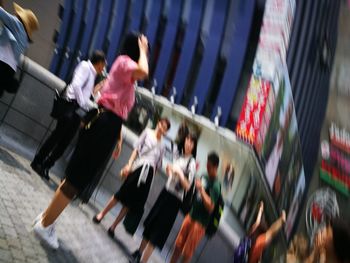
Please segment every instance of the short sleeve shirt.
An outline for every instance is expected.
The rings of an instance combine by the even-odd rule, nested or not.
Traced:
[[[134,146],[137,151],[138,156],[134,163],[133,168],[134,169],[146,163],[150,164],[153,168],[157,170],[161,168],[162,164],[163,154],[164,156],[165,149],[164,145],[159,141],[155,138],[154,130],[146,128],[142,133],[137,141]]]
[[[113,64],[108,76],[107,80],[104,85],[101,91],[101,96],[98,102],[101,105],[110,110],[123,119],[127,119],[128,115],[132,108],[134,104],[135,96],[135,79],[133,79],[132,74],[138,67],[138,64],[129,57],[125,55],[122,55],[117,57],[117,58]]]
[[[209,224],[210,214],[205,207],[203,203],[203,201],[199,193],[197,192],[196,196],[194,199],[192,208],[190,212],[190,215],[192,219],[200,223],[201,225],[205,227]],[[213,180],[210,180],[208,175],[204,175],[201,179],[202,184],[207,194],[209,194],[209,195],[211,199],[214,204],[216,203],[220,195],[220,183],[217,179]]]

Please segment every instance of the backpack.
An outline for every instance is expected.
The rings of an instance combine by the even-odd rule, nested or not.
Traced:
[[[210,216],[209,222],[206,229],[206,236],[210,238],[216,233],[219,226],[219,223],[223,212],[224,206],[224,201],[221,192],[221,185],[220,187],[220,194],[218,199],[216,203],[213,211]]]
[[[247,237],[245,237],[240,241],[239,245],[235,248],[234,253],[234,263],[247,263],[248,261],[249,252],[252,245],[252,241],[251,238]]]

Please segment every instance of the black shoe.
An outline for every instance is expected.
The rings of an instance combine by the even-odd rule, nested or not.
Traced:
[[[100,219],[97,219],[97,215],[95,215],[92,219],[92,221],[96,224],[100,224],[100,223],[102,219],[98,220]]]
[[[113,239],[115,235],[114,232],[114,230],[110,228],[107,230],[107,232],[109,237]]]
[[[141,254],[139,250],[136,250],[136,251],[132,253],[131,258],[132,256],[132,260],[131,262],[135,263],[139,263],[141,259]]]
[[[45,168],[46,169],[43,169],[41,176],[43,178],[49,181],[50,180],[49,173],[49,169]]]

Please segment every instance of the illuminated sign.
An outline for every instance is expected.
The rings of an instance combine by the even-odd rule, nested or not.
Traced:
[[[252,76],[250,80],[248,89],[246,97],[240,115],[236,130],[237,135],[244,140],[252,144],[254,144],[258,135],[267,104],[268,98],[271,91],[272,91],[270,82]]]
[[[340,129],[336,124],[332,123],[329,130],[330,144],[324,141],[321,145],[322,161],[320,169],[320,178],[346,196],[350,196],[350,136],[349,132],[344,129]]]

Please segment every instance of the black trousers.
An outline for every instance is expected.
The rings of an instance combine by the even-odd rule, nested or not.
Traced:
[[[62,118],[58,120],[55,128],[47,139],[41,147],[37,153],[33,161],[41,165],[45,168],[51,168],[55,163],[63,154],[66,149],[74,137],[79,128],[80,124],[80,117],[74,112],[78,107],[77,102],[72,102],[70,111]]]
[[[15,78],[15,71],[7,64],[1,61],[0,62],[0,97],[2,96],[4,91],[7,90],[11,90],[14,86],[18,85],[18,81]]]

